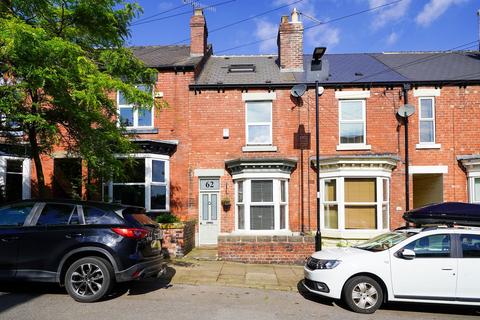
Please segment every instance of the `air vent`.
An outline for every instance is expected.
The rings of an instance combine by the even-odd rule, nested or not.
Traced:
[[[252,64],[233,64],[228,67],[228,72],[231,73],[254,73],[256,69],[256,66]]]

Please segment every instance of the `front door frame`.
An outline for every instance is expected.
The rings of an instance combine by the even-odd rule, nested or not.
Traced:
[[[221,200],[220,195],[221,195],[220,188],[220,177],[199,177],[198,206],[199,229],[198,243],[200,246],[205,245],[217,245],[218,233],[219,235],[221,224],[221,208],[220,204]],[[203,195],[208,195],[208,201],[211,201],[211,196],[216,194],[217,198],[217,217],[216,221],[217,235],[213,241],[204,242],[204,238],[202,238],[202,229],[205,229],[202,224],[203,220],[203,211],[202,201]],[[202,181],[211,181],[218,181],[218,185],[212,184],[211,188],[202,188]],[[209,210],[207,222],[211,220],[211,208],[209,203],[208,211]],[[212,225],[216,225],[213,222]],[[204,233],[207,230],[203,230]]]

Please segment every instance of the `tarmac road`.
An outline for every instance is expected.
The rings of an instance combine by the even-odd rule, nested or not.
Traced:
[[[391,320],[396,319],[461,319],[478,318],[478,309],[462,307],[449,307],[433,305],[417,305],[405,304],[389,305],[372,315],[362,315],[353,313],[330,301],[302,294],[295,291],[280,291],[209,285],[200,285],[170,284],[161,280],[143,280],[127,285],[118,286],[115,293],[104,301],[91,304],[77,303],[66,294],[64,290],[53,285],[37,284],[4,284],[0,286],[0,320],[12,319],[19,320],[39,319],[60,320],[113,319],[117,320],[130,319],[175,319],[210,319],[246,320],[269,319],[387,319]]]

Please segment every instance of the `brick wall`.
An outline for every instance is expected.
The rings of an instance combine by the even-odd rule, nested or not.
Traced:
[[[291,264],[289,263],[303,264],[306,257],[309,257],[314,251],[314,237],[310,236],[239,236],[225,235],[219,236],[218,251],[218,255],[222,260],[248,263],[271,264]]]
[[[163,232],[163,243],[162,247],[167,251],[170,257],[182,257],[190,252],[195,246],[195,221],[190,221],[183,223],[161,224],[160,226]]]

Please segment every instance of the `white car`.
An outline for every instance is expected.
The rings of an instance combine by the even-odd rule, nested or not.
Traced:
[[[480,228],[462,227],[430,227],[422,229],[406,229],[386,233],[355,247],[326,249],[315,253],[308,259],[304,269],[305,278],[303,282],[304,287],[312,293],[335,299],[342,299],[353,311],[361,313],[373,313],[386,301],[436,303],[480,306]]]

